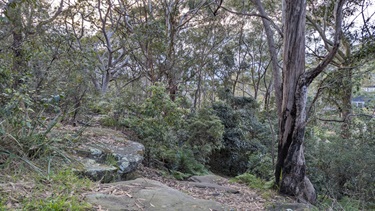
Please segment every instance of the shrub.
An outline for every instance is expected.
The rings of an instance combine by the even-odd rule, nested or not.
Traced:
[[[337,132],[327,131],[317,139],[312,139],[307,141],[307,149],[306,158],[309,165],[309,174],[313,183],[321,195],[330,198],[334,199],[339,202],[348,197],[352,200],[359,200],[367,206],[374,206],[375,193],[374,190],[375,179],[374,175],[375,169],[375,154],[373,153],[375,150],[375,119],[371,118],[362,117],[354,119],[350,124],[350,137],[346,139],[339,137],[335,134],[340,134],[340,127],[337,127]]]
[[[267,154],[261,153],[263,152],[257,152],[259,153],[254,153],[249,156],[248,166],[248,170],[260,178],[261,178],[268,181],[272,179],[274,175],[274,170],[271,157]]]
[[[235,176],[243,173],[248,170],[249,158],[253,153],[261,153],[265,154],[267,151],[264,145],[270,137],[266,135],[267,131],[263,125],[258,120],[255,115],[257,106],[255,100],[249,97],[234,97],[228,92],[221,95],[224,102],[218,102],[213,104],[213,109],[225,127],[225,131],[223,137],[223,147],[214,151],[209,164],[212,170],[230,176]]]
[[[144,164],[167,168],[171,171],[181,171],[182,173],[197,174],[204,172],[204,164],[208,161],[208,157],[214,149],[219,149],[221,146],[222,135],[224,130],[220,120],[210,109],[203,109],[195,113],[189,113],[187,109],[180,107],[177,99],[174,103],[166,93],[165,88],[161,86],[154,86],[150,88],[151,95],[142,105],[132,105],[131,111],[134,115],[124,120],[124,125],[133,129],[137,134],[140,140],[145,146],[146,150]]]
[[[37,102],[30,97],[30,92],[21,92],[9,89],[5,90],[7,100],[4,105],[0,105],[0,137],[2,141],[0,144],[1,148],[22,157],[36,158],[47,153],[49,140],[47,137],[51,130],[58,122],[60,115],[58,114],[53,118],[49,118],[47,114],[44,113],[44,107],[56,107],[55,105],[46,103],[41,109]],[[1,96],[5,93],[0,93]]]

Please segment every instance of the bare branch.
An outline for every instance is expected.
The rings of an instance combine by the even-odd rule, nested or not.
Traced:
[[[255,17],[260,17],[260,18],[268,20],[276,30],[279,34],[282,38],[283,36],[283,34],[280,28],[275,24],[273,20],[264,14],[252,13],[248,13],[233,11],[225,7],[221,6],[219,7],[222,8],[222,9],[233,14],[244,16]]]
[[[307,72],[306,75],[305,79],[306,79],[305,83],[308,87],[311,83],[328,65],[333,59],[336,54],[338,50],[340,45],[340,41],[342,33],[342,19],[343,15],[342,10],[345,0],[338,0],[336,5],[335,6],[335,32],[333,46],[331,51],[330,51],[319,65],[313,69]]]
[[[340,123],[345,122],[345,120],[341,120],[331,119],[327,119],[317,118],[318,120],[328,122],[339,122]]]
[[[317,24],[316,23],[308,14],[306,17],[306,18],[318,32],[324,43],[325,49],[328,51],[332,50],[333,42],[326,37],[325,33],[325,29],[323,29]],[[339,60],[343,62],[343,58],[345,57],[344,53],[342,51],[338,50],[338,53],[340,56]],[[324,28],[326,27],[325,25]]]

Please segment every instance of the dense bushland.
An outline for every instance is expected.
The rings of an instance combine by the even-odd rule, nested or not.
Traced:
[[[216,114],[220,119],[225,128],[225,131],[223,135],[223,147],[214,151],[209,164],[212,170],[219,173],[231,176],[235,176],[244,173],[248,170],[260,177],[266,179],[270,179],[272,172],[272,165],[271,160],[266,158],[269,154],[271,139],[270,133],[265,125],[259,122],[258,117],[258,110],[259,108],[256,101],[250,97],[234,97],[229,90],[226,90],[221,93],[221,101],[213,103],[212,107]],[[265,170],[263,165],[267,165],[269,169]]]
[[[179,106],[180,98],[173,102],[166,93],[165,88],[161,86],[154,86],[150,88],[150,97],[146,99],[144,103],[140,105],[129,105],[131,115],[126,118],[119,120],[123,126],[133,129],[137,136],[140,142],[144,144],[146,148],[145,159],[145,164],[149,166],[165,167],[170,171],[178,171],[188,175],[201,174],[206,171],[205,166],[213,150],[218,149],[222,147],[222,136],[224,129],[219,118],[214,114],[213,110],[208,108],[200,110],[196,112],[191,112],[187,109]]]
[[[341,138],[341,126],[323,123],[327,129],[316,126],[311,129],[313,134],[307,142],[307,160],[309,164],[308,173],[311,177],[314,184],[315,185],[322,200],[334,204],[339,208],[345,204],[351,204],[356,206],[352,209],[359,209],[374,208],[375,204],[374,198],[375,170],[375,141],[375,119],[368,116],[358,116],[351,119],[350,126],[350,138]],[[338,203],[343,202],[343,204]]]
[[[145,164],[166,170],[181,179],[210,171],[231,176],[246,173],[239,180],[259,185],[274,180],[274,166],[280,117],[276,111],[283,103],[295,100],[297,96],[282,100],[274,94],[282,89],[277,80],[277,73],[283,72],[283,80],[292,75],[279,68],[284,64],[280,53],[284,46],[282,32],[271,32],[283,27],[276,21],[268,30],[264,30],[267,24],[256,17],[229,14],[225,7],[235,11],[251,12],[262,4],[271,21],[279,19],[283,9],[280,1],[250,1],[246,3],[226,1],[212,14],[214,7],[209,1],[137,1],[133,4],[126,1],[62,1],[60,6],[43,1],[1,1],[0,8],[0,172],[16,173],[34,171],[43,178],[48,178],[55,167],[67,161],[62,149],[76,141],[84,128],[95,125],[113,127],[122,131],[132,139],[142,142],[146,147]],[[374,16],[367,16],[370,0],[346,1],[344,8],[343,27],[336,30],[335,9],[339,1],[308,1],[309,15],[306,26],[306,43],[296,42],[302,49],[306,45],[306,59],[288,59],[310,69],[317,65],[333,47],[333,31],[344,32],[337,53],[330,64],[310,86],[307,104],[313,104],[308,114],[305,146],[307,174],[317,189],[320,201],[330,205],[324,208],[345,209],[374,209],[374,133],[374,92],[359,92],[362,86],[375,85],[374,68]],[[53,133],[53,128],[65,124],[75,125],[77,133],[68,137]],[[356,93],[367,99],[365,108],[354,110],[350,102]],[[355,25],[351,19],[357,12],[364,21],[361,26]],[[60,201],[55,204],[44,201],[30,209],[59,205]],[[271,48],[270,38],[274,39],[274,55],[269,54],[267,47]],[[293,85],[289,80],[282,85]]]

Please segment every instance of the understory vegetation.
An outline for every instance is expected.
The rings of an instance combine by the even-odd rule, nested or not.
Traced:
[[[276,150],[276,144],[272,139],[269,122],[264,114],[259,112],[259,105],[252,97],[234,97],[229,90],[223,90],[218,101],[199,109],[191,110],[185,99],[179,98],[172,102],[162,85],[149,88],[149,95],[141,105],[128,101],[116,100],[112,102],[103,103],[103,99],[86,113],[81,113],[82,119],[89,119],[97,115],[101,116],[100,123],[104,126],[116,128],[125,132],[132,139],[142,143],[146,146],[145,165],[164,170],[178,179],[185,179],[190,176],[206,174],[211,171],[223,175],[235,177],[234,181],[247,183],[250,187],[265,191],[273,187],[273,163],[272,150]],[[54,172],[55,167],[64,163],[64,152],[58,146],[79,140],[79,134],[65,135],[51,133],[52,128],[61,125],[61,115],[55,105],[45,103],[42,107],[27,103],[28,114],[18,107],[11,107],[12,99],[0,110],[5,117],[1,124],[2,147],[0,151],[2,172],[13,172],[14,176],[13,180],[20,179],[23,172],[31,170],[35,182],[31,188],[37,192],[33,196],[38,195],[39,185],[47,186],[51,189],[47,197],[38,196],[34,199],[27,196],[13,195],[4,188],[1,193],[4,199],[8,197],[16,198],[21,206],[32,209],[53,209],[59,207],[66,209],[85,209],[89,206],[79,199],[79,191],[90,186],[88,182],[77,178],[71,171]],[[308,173],[319,193],[319,207],[324,208],[333,207],[339,209],[366,209],[374,206],[374,193],[373,188],[374,180],[375,158],[373,152],[375,148],[375,123],[373,118],[366,116],[359,116],[350,120],[350,137],[344,140],[340,135],[341,129],[340,124],[317,123],[308,128],[306,145],[308,168]],[[1,205],[5,210],[7,201],[3,200]],[[7,178],[5,174],[1,174],[2,179]]]
[[[305,85],[293,84],[287,77],[292,77],[283,66],[296,59],[283,60],[284,38],[282,1],[219,1],[220,3],[208,1],[120,1],[106,0],[54,2],[42,0],[30,1],[0,1],[0,210],[6,210],[10,207],[28,210],[85,210],[90,208],[81,194],[93,185],[87,179],[77,177],[70,167],[72,161],[66,154],[67,148],[82,141],[82,133],[89,127],[109,127],[122,132],[128,139],[142,143],[145,147],[143,165],[161,170],[177,179],[184,180],[191,176],[212,173],[228,177],[262,191],[280,191],[275,174],[280,147],[280,137],[292,138],[298,131],[300,160],[306,160],[306,169],[302,168],[317,191],[317,209],[348,210],[375,210],[375,204],[375,34],[375,15],[368,16],[368,10],[375,4],[368,0],[349,1],[335,0],[305,2],[308,14],[301,41],[304,58],[299,61],[307,70],[293,78]],[[307,71],[321,66],[323,60],[325,65],[310,81],[297,79],[308,76]],[[297,85],[300,90],[288,99],[279,98],[279,90],[286,98],[289,91],[295,92]],[[73,128],[71,133],[62,133],[57,130],[67,125]],[[285,125],[303,128],[284,133]],[[301,113],[307,116],[300,125],[295,120]],[[341,17],[343,25],[338,24],[336,17]],[[295,103],[305,103],[298,110]],[[340,2],[342,11],[335,12]],[[364,19],[355,22],[352,17]],[[12,187],[21,192],[12,192]],[[116,162],[108,158],[107,163]],[[290,117],[290,122],[282,122]]]

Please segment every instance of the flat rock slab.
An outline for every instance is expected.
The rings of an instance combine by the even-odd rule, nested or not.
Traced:
[[[169,187],[157,181],[141,178],[138,179],[127,181],[108,184],[102,184],[105,190],[111,190],[103,193],[95,193],[87,195],[86,200],[90,203],[100,205],[103,209],[107,209],[111,211],[128,210],[139,210],[162,211],[179,211],[208,210],[206,211],[214,210],[218,211],[230,209],[217,202],[200,199],[196,199],[175,189]]]
[[[206,175],[202,176],[193,176],[189,178],[190,181],[204,183],[211,183],[216,184],[221,182],[226,179],[224,179],[224,178],[217,175]]]
[[[238,194],[239,192],[240,191],[227,187],[212,183],[200,182],[189,182],[188,185],[190,186],[194,186],[200,188],[206,188],[219,190],[221,191],[225,191],[229,193]]]
[[[240,191],[227,187],[219,185],[226,179],[217,175],[205,175],[203,176],[193,176],[188,179],[188,180],[193,182],[191,182],[186,183],[190,186],[192,186],[200,188],[207,188],[214,189],[222,191],[227,191],[225,192],[236,194]]]

